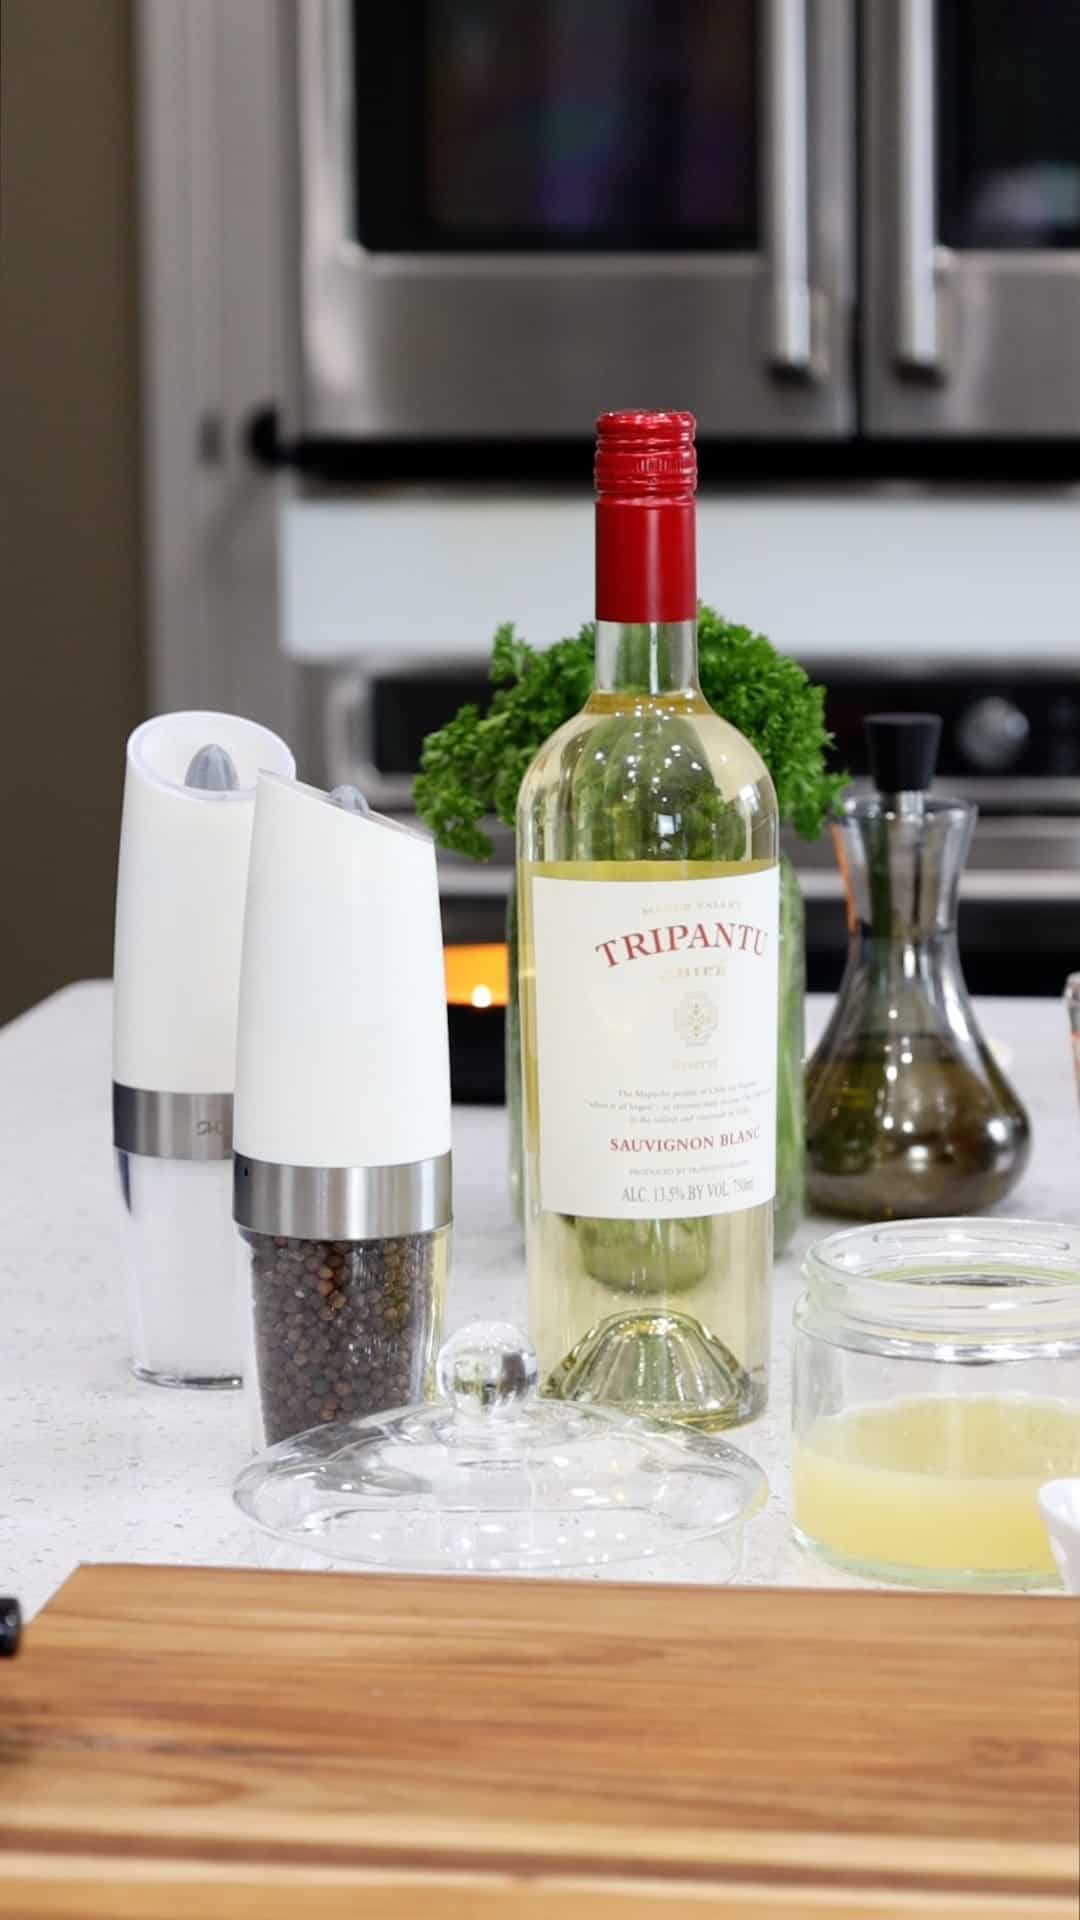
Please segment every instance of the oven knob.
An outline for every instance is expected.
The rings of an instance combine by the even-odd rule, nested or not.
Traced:
[[[1016,705],[1004,697],[988,696],[975,702],[962,713],[957,726],[958,743],[967,760],[983,772],[1004,772],[1019,759],[1028,741],[1030,730],[1028,719]]]

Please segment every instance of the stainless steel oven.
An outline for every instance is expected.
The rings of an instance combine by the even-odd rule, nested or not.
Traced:
[[[871,0],[864,6],[862,247],[865,271],[863,326],[864,426],[876,435],[1074,436],[1080,433],[1080,11],[1073,0]]]
[[[301,89],[305,426],[308,432],[393,437],[578,434],[599,408],[631,393],[677,391],[707,431],[743,434],[847,434],[854,424],[849,355],[852,131],[852,0],[397,0],[387,8],[350,0],[302,0]]]
[[[640,394],[669,396],[697,412],[703,435],[789,441],[891,438],[1073,438],[1080,430],[1080,8],[1068,0],[394,0],[299,0],[302,428],[306,436],[390,442],[576,436],[599,408]]]

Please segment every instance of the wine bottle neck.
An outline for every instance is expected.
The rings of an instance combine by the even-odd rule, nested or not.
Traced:
[[[695,508],[692,492],[687,494],[634,497],[600,494],[596,503],[596,614],[598,621],[625,625],[674,624],[694,619],[697,605]]]
[[[660,694],[697,689],[695,517],[693,495],[646,497],[599,496],[596,509],[597,625],[595,686],[597,691]]]
[[[673,621],[629,622],[598,619],[595,655],[595,689],[600,692],[624,692],[655,694],[698,690],[696,617]]]

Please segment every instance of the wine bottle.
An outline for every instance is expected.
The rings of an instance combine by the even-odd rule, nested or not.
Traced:
[[[694,418],[684,412],[620,412],[600,416],[596,460],[596,636],[594,689],[583,711],[549,738],[524,777],[518,807],[518,870],[530,1324],[548,1392],[713,1428],[739,1423],[761,1411],[767,1394],[777,1047],[778,819],[773,785],[759,755],[737,730],[709,709],[697,683]]]

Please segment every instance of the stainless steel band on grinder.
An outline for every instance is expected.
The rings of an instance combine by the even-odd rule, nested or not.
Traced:
[[[234,1159],[234,1217],[238,1226],[253,1232],[306,1240],[349,1241],[393,1238],[436,1230],[451,1224],[451,1153],[436,1157],[386,1166],[322,1168],[269,1163],[237,1154]]]
[[[234,1163],[234,1214],[238,1226],[257,1232],[307,1239],[354,1240],[395,1237],[435,1230],[451,1223],[451,1154],[378,1168],[325,1168],[279,1165],[236,1155]],[[174,1160],[221,1161],[232,1155],[233,1095],[149,1091],[113,1082],[113,1130],[116,1149],[147,1157]]]
[[[229,1159],[232,1151],[233,1101],[232,1093],[180,1093],[151,1091],[113,1082],[113,1118],[114,1146],[119,1150],[153,1158],[173,1160],[216,1161]]]

